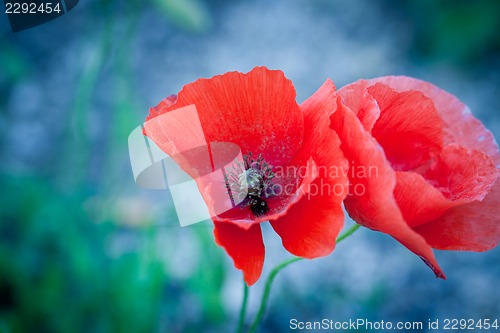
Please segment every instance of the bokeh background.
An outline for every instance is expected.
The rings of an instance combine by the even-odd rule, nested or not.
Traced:
[[[168,191],[144,191],[135,185],[130,168],[127,146],[127,135],[144,120],[149,107],[193,80],[233,70],[248,71],[257,64],[283,70],[296,86],[299,103],[310,95],[330,76],[339,87],[357,79],[400,73],[430,81],[458,96],[500,139],[500,2],[496,0],[463,1],[427,0],[392,1],[388,0],[254,0],[85,0],[62,18],[13,35],[3,12],[0,19],[0,333],[34,332],[47,333],[80,332],[234,332],[242,294],[242,279],[223,250],[214,244],[210,222],[180,229]],[[289,332],[289,319],[316,320],[327,318],[340,321],[359,318],[390,321],[424,321],[437,318],[500,318],[500,248],[484,253],[437,252],[437,256],[449,279],[439,281],[421,261],[389,237],[364,229],[352,236],[327,258],[296,263],[281,273],[276,280],[261,332]],[[263,277],[279,262],[290,257],[281,247],[279,237],[266,227],[264,236],[268,251]],[[255,314],[263,287],[263,278],[250,291],[249,319]]]

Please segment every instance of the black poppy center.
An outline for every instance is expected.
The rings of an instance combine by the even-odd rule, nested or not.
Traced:
[[[261,153],[256,160],[252,158],[252,153],[243,156],[243,162],[236,161],[232,168],[228,173],[226,184],[234,202],[238,202],[238,206],[243,209],[248,207],[255,216],[259,217],[268,213],[269,209],[267,199],[278,194],[278,186],[273,184],[272,180],[275,176],[272,166],[266,162]]]

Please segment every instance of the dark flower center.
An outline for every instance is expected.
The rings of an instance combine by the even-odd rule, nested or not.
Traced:
[[[228,189],[233,201],[242,208],[249,207],[253,214],[258,217],[265,215],[269,210],[266,199],[279,194],[279,187],[271,182],[275,175],[271,165],[267,163],[261,153],[255,161],[251,153],[243,156],[243,162],[236,161],[232,168],[228,173],[226,177],[226,182]]]

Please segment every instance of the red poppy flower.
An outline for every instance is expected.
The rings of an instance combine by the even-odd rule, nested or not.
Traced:
[[[329,117],[335,109],[339,98],[332,84],[327,83],[312,96],[299,106],[296,102],[296,93],[292,84],[281,71],[269,70],[263,67],[257,67],[248,73],[231,72],[208,79],[200,79],[185,86],[179,93],[177,98],[171,96],[152,109],[145,124],[145,134],[150,138],[164,151],[175,159],[184,170],[193,176],[193,162],[190,156],[174,157],[183,147],[192,146],[189,142],[199,140],[209,143],[233,143],[240,148],[245,160],[226,170],[225,186],[240,203],[231,209],[213,215],[215,237],[217,244],[223,247],[232,258],[236,267],[243,271],[245,282],[250,285],[256,282],[261,274],[265,253],[260,224],[267,220],[282,239],[283,246],[294,255],[306,258],[314,258],[327,255],[333,251],[336,239],[344,220],[341,204],[347,193],[347,180],[346,173],[348,165],[339,147],[340,141],[336,133],[329,129]],[[204,138],[197,138],[195,124],[180,113],[175,120],[167,124],[159,116],[192,105],[196,107]],[[209,184],[205,181],[197,184],[209,208],[219,205],[218,201],[228,201],[227,196],[216,196],[214,189],[221,186],[215,182]],[[333,166],[337,172],[324,172]],[[244,186],[244,192],[237,192]]]
[[[496,182],[499,174],[500,155],[493,136],[456,97],[426,82],[406,77],[391,76],[368,80],[361,80],[340,89],[338,93],[342,96],[345,108],[337,107],[337,111],[331,116],[331,126],[338,134],[342,142],[341,148],[350,163],[351,170],[374,167],[371,173],[349,172],[351,186],[359,192],[352,191],[345,201],[346,209],[353,219],[365,226],[391,235],[424,260],[434,271],[437,277],[445,277],[436,261],[432,249],[482,251],[495,247],[500,242],[500,182]]]

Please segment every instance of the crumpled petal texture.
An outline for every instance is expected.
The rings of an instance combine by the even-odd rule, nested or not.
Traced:
[[[445,277],[435,259],[432,249],[482,251],[495,247],[500,241],[500,225],[499,210],[500,202],[499,175],[500,155],[493,135],[471,113],[469,109],[454,96],[429,83],[403,76],[391,76],[367,80],[360,80],[338,90],[345,107],[331,116],[331,128],[337,131],[342,142],[341,147],[352,168],[361,167],[375,167],[378,173],[368,179],[350,176],[351,185],[362,184],[366,190],[362,195],[350,194],[345,201],[346,208],[351,217],[364,226],[393,236],[430,266],[438,277]]]

